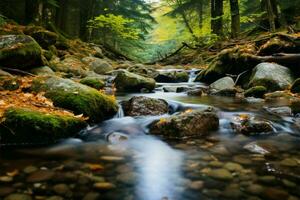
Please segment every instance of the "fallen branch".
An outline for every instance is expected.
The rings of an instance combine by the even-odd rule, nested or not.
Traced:
[[[13,72],[18,73],[23,75],[27,75],[35,77],[37,76],[33,74],[22,70],[10,68],[0,67],[1,70],[9,72]]]

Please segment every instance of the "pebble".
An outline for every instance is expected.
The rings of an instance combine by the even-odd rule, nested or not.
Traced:
[[[276,177],[274,176],[260,176],[258,179],[260,182],[268,184],[274,184],[276,181]]]
[[[208,176],[209,176],[216,179],[223,180],[232,180],[233,178],[232,174],[226,169],[213,169],[208,172]]]
[[[46,181],[51,179],[55,174],[53,171],[47,170],[40,170],[38,171],[37,171],[31,174],[27,177],[27,182],[41,182]]]
[[[23,171],[25,173],[29,174],[37,171],[39,169],[37,167],[33,166],[28,166],[24,168]]]
[[[210,167],[214,167],[218,168],[223,166],[224,164],[222,162],[218,161],[212,161],[208,164]]]
[[[5,196],[14,192],[16,190],[12,187],[0,187],[0,196]]]
[[[86,194],[82,200],[96,200],[100,199],[100,194],[98,193],[92,192],[90,192]]]
[[[204,182],[202,181],[193,181],[191,182],[190,182],[188,187],[193,190],[201,190],[203,188],[204,184]]]
[[[281,200],[288,199],[289,195],[288,192],[285,191],[280,189],[275,188],[271,187],[273,188],[266,188],[268,189],[264,190],[263,195],[266,199],[271,200]]]
[[[136,180],[137,174],[132,172],[128,173],[126,173],[120,174],[116,177],[117,181],[130,185],[134,184]]]
[[[298,165],[298,164],[297,160],[291,158],[287,158],[283,160],[280,162],[280,165],[288,167],[297,167]]]
[[[92,186],[95,188],[99,190],[110,190],[115,188],[117,187],[113,184],[108,182],[100,182],[96,183]]]
[[[252,161],[247,157],[243,155],[236,155],[238,156],[234,156],[233,159],[234,162],[245,165],[249,165],[252,164]]]
[[[4,200],[32,200],[31,196],[24,194],[19,194],[15,193],[17,194],[12,194],[4,198]]]
[[[240,199],[240,198],[243,194],[243,193],[240,189],[239,185],[237,184],[232,184],[228,186],[227,186],[224,192],[222,193],[223,195],[224,196],[230,199]]]
[[[243,168],[240,164],[231,162],[229,162],[225,164],[224,167],[226,169],[232,172],[240,171],[244,169]]]
[[[64,198],[59,196],[53,196],[46,199],[47,200],[64,200]]]
[[[58,184],[53,186],[53,191],[58,194],[61,195],[71,196],[70,195],[71,191],[68,185],[64,184]]]
[[[246,192],[251,193],[249,194],[257,195],[261,194],[264,190],[264,187],[258,184],[254,184],[250,185],[250,186],[246,188]]]
[[[9,176],[1,176],[0,178],[0,182],[12,182],[13,181],[13,177]]]

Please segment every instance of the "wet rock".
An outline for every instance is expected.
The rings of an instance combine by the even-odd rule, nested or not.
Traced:
[[[245,97],[252,97],[259,98],[263,98],[264,96],[267,92],[267,88],[263,86],[256,86],[254,87],[253,87],[245,91]]]
[[[293,82],[294,80],[292,73],[290,69],[280,65],[272,63],[261,63],[254,68],[250,79],[249,86],[250,87],[258,86],[262,86],[266,87],[269,91],[283,90],[288,89]]]
[[[177,87],[163,87],[163,91],[165,92],[169,92],[176,93],[177,91]]]
[[[108,182],[97,182],[99,183],[95,183],[93,186],[95,189],[100,190],[110,190],[115,188],[117,187],[113,184]]]
[[[264,155],[272,153],[270,152],[269,151],[258,144],[256,143],[258,142],[252,142],[248,144],[243,147],[245,149],[253,153],[261,154]]]
[[[264,187],[258,184],[253,184],[249,185],[246,189],[246,192],[254,195],[259,195],[264,191]]]
[[[89,117],[89,121],[94,122],[99,122],[112,116],[116,114],[118,110],[118,106],[115,99],[87,86],[80,84],[68,79],[64,79],[57,77],[42,77],[34,79],[31,89],[35,92],[45,92],[45,96],[53,101],[55,106],[71,110],[76,114],[82,114],[85,116]]]
[[[68,185],[64,184],[58,184],[53,186],[53,191],[57,194],[67,196],[71,196],[72,194],[72,193]]]
[[[272,184],[272,185],[276,184],[276,177],[274,176],[260,176],[258,179],[259,182],[267,184]]]
[[[121,70],[117,72],[117,75],[114,81],[116,87],[118,91],[123,92],[139,92],[143,89],[148,89],[146,90],[151,91],[155,88],[155,84],[156,84],[154,79],[145,77],[132,73],[129,72],[125,70]]]
[[[300,113],[300,99],[299,98],[295,98],[290,101],[290,106],[293,114],[297,114]]]
[[[211,162],[207,164],[211,167],[213,167],[218,168],[223,166],[224,164],[222,162],[218,161],[211,161]]]
[[[198,97],[202,96],[202,93],[203,95],[202,89],[192,89],[194,90],[189,90],[187,93],[188,96],[200,96]]]
[[[232,78],[230,77],[225,77],[223,78],[222,78],[216,81],[209,86],[209,89],[213,92],[222,91],[220,90],[230,89],[234,88],[235,84]]]
[[[291,87],[291,92],[294,93],[300,93],[300,78],[299,78],[295,80]]]
[[[80,80],[80,82],[81,84],[86,85],[95,89],[99,90],[104,88],[105,87],[105,83],[104,83],[102,78],[94,77],[86,77]]]
[[[134,64],[136,65],[130,66],[126,69],[129,71],[129,72],[137,74],[143,76],[151,78],[155,78],[158,74],[158,72],[154,69],[151,68],[151,66],[147,66],[142,64]]]
[[[85,57],[87,58],[83,58],[82,61],[87,64],[88,64],[90,70],[93,71],[98,74],[105,74],[113,70],[113,67],[108,62],[103,59],[98,58],[94,57]]]
[[[47,66],[45,66],[36,68],[30,70],[31,73],[37,75],[43,75],[41,76],[45,75],[43,76],[55,75],[55,73],[51,68]]]
[[[291,99],[295,99],[294,98],[291,94],[286,92],[287,91],[278,91],[274,92],[265,94],[265,96],[264,96],[266,101],[270,102],[275,101],[282,101],[283,103],[283,104],[287,105]]]
[[[175,83],[184,82],[188,82],[189,78],[189,74],[185,71],[172,70],[168,71],[159,71],[159,74],[154,78],[157,82],[162,83]]]
[[[55,44],[58,38],[58,36],[56,33],[48,31],[41,27],[37,26],[28,26],[24,31],[25,34],[29,35],[35,39],[39,44],[42,47],[46,49],[47,48],[50,46]]]
[[[123,109],[126,116],[142,116],[151,115],[153,116],[166,114],[169,111],[168,104],[165,100],[146,97],[141,96],[137,96],[132,98],[128,101],[122,102]]]
[[[233,179],[233,176],[232,175],[228,170],[224,169],[213,169],[209,171],[208,171],[207,175],[213,178],[220,180],[228,181]]]
[[[290,107],[284,106],[282,107],[277,107],[265,108],[265,110],[272,114],[280,116],[292,116],[292,111]]]
[[[264,198],[268,200],[277,200],[288,199],[289,195],[289,193],[281,189],[275,188],[271,187],[273,188],[268,188],[264,190],[263,195]]]
[[[64,198],[59,196],[53,196],[46,199],[47,200],[64,200]]]
[[[233,157],[233,161],[240,164],[244,165],[248,165],[252,164],[252,162],[248,156],[242,155],[237,155]]]
[[[100,199],[101,195],[98,193],[94,192],[90,192],[88,193],[84,196],[83,200],[96,200]]]
[[[33,166],[28,166],[24,168],[23,171],[24,173],[29,174],[37,171],[39,169],[37,167]]]
[[[228,185],[225,189],[223,193],[223,197],[224,196],[230,199],[241,199],[242,195],[243,197],[243,192],[241,190],[239,185],[237,184],[232,184]]]
[[[136,182],[137,178],[137,174],[132,172],[127,173],[121,174],[116,177],[116,180],[120,182],[128,185],[132,185]]]
[[[211,93],[211,95],[219,96],[230,97],[235,97],[237,93],[237,90],[234,88],[230,89],[226,89],[214,92]]]
[[[0,36],[0,62],[2,67],[6,67],[20,69],[28,69],[33,67],[37,67],[43,65],[42,57],[41,54],[42,50],[38,43],[32,38],[30,36],[22,35],[2,35],[4,36]]]
[[[4,200],[32,200],[31,196],[30,196],[26,194],[19,194],[15,193],[17,194],[12,194],[4,198]]]
[[[264,134],[268,134],[272,132],[273,132],[273,128],[271,124],[270,123],[266,121],[260,120],[247,116],[237,116],[239,117],[235,117],[233,121],[231,122],[231,126],[236,133],[238,134],[242,134],[248,136],[255,136]]]
[[[219,125],[219,121],[218,117],[215,112],[210,109],[204,110],[195,110],[193,111],[189,110],[185,112],[172,116],[165,118],[160,119],[160,121],[153,123],[150,128],[150,133],[156,135],[163,135],[164,137],[177,138],[181,138],[187,136],[201,136],[208,135],[209,131],[213,131],[218,129]]]
[[[114,156],[101,156],[100,159],[104,161],[113,162],[119,162],[124,160],[124,157]]]
[[[31,183],[47,181],[53,178],[55,174],[53,171],[47,170],[40,170],[38,171],[37,171],[31,174],[27,177],[26,181]]]
[[[1,176],[0,178],[0,182],[9,183],[7,182],[12,182],[13,181],[13,177],[9,176]]]
[[[4,116],[4,120],[1,121],[0,125],[1,138],[0,142],[3,144],[45,144],[49,144],[54,142],[59,139],[68,137],[73,136],[78,133],[78,131],[85,127],[86,127],[86,123],[81,119],[76,118],[72,116],[65,116],[42,112],[32,110],[23,108],[10,108],[5,111]],[[11,131],[13,131],[13,135]]]

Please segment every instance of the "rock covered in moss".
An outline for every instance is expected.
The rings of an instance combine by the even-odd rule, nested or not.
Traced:
[[[81,60],[88,65],[90,70],[93,71],[98,74],[106,74],[108,72],[113,70],[113,68],[108,62],[103,59],[98,58],[94,57],[86,57]]]
[[[258,86],[262,86],[266,87],[269,91],[284,90],[290,87],[294,80],[292,73],[290,69],[280,65],[273,63],[261,63],[254,68],[250,79],[249,86],[250,87]]]
[[[78,133],[81,129],[85,128],[87,124],[83,120],[67,115],[65,116],[37,111],[26,108],[16,108],[8,108],[4,114],[0,124],[0,132],[1,138],[0,140],[1,144],[11,144],[9,143],[18,144],[49,144],[54,142],[60,139],[73,136]]]
[[[153,116],[158,115],[162,115],[168,113],[169,109],[168,108],[168,104],[165,100],[146,97],[140,96],[136,96],[127,101],[123,102],[122,103],[123,109],[126,116],[142,116],[151,115]]]
[[[261,46],[258,52],[258,55],[266,56],[269,55],[273,55],[273,54],[285,52],[286,53],[296,53],[296,47],[295,43],[290,40],[287,40],[282,37],[277,36],[277,37],[272,38],[266,42],[266,43]]]
[[[5,90],[14,91],[19,89],[20,87],[21,82],[16,78],[12,77],[3,77],[5,78],[0,78],[0,90]]]
[[[300,93],[300,78],[299,78],[295,80],[291,87],[291,92],[294,93]]]
[[[195,82],[199,82],[212,83],[217,80],[229,74],[237,75],[245,71],[253,69],[260,61],[255,58],[255,49],[253,46],[245,45],[247,46],[243,46],[235,47],[230,49],[226,49],[220,52],[216,58],[211,62],[207,69],[204,70],[200,72],[198,76],[196,77]]]
[[[159,71],[159,73],[155,78],[155,79],[157,82],[166,83],[170,83],[187,82],[189,79],[189,75],[186,71],[178,70],[166,70],[168,71],[163,70],[165,71]]]
[[[55,44],[58,38],[58,36],[56,33],[48,31],[41,27],[37,26],[28,26],[24,31],[25,34],[29,35],[35,39],[39,44],[42,47],[46,49],[47,48],[50,46]]]
[[[77,57],[73,56],[66,56],[63,60],[57,59],[51,61],[50,63],[50,67],[53,71],[58,72],[62,72],[66,73],[70,75],[70,77],[74,76],[78,76],[83,77],[85,76],[87,72],[86,71],[87,67],[86,64],[82,63]]]
[[[150,128],[150,133],[156,135],[161,135],[167,138],[178,138],[196,136],[203,136],[208,135],[210,131],[214,131],[218,129],[219,125],[219,119],[216,113],[210,109],[201,110],[187,111],[167,118],[163,118],[159,121],[152,124]]]
[[[105,87],[105,84],[101,78],[95,77],[87,77],[80,80],[80,82],[81,84],[86,85],[88,86],[96,89],[99,90]]]
[[[38,43],[32,38],[30,36],[22,35],[2,35],[4,36],[0,36],[0,62],[2,67],[9,67],[19,69],[26,69],[43,65],[42,56],[42,50]]]
[[[115,73],[117,73],[117,75],[114,81],[116,87],[118,91],[123,92],[139,92],[143,89],[145,89],[149,91],[152,91],[155,87],[156,82],[155,81],[154,79],[145,77],[132,73],[131,73],[126,70],[119,70]]]
[[[45,92],[45,96],[53,101],[54,105],[58,107],[64,108],[72,111],[76,114],[82,114],[88,117],[91,122],[99,122],[111,117],[118,111],[118,106],[114,98],[101,93],[95,89],[79,83],[77,83],[71,80],[57,77],[42,77],[34,80],[31,89],[36,92]]]
[[[259,98],[263,98],[264,96],[267,92],[267,91],[266,87],[262,86],[257,86],[253,87],[245,91],[245,97],[252,97]]]
[[[46,66],[41,66],[43,67],[38,67],[30,70],[31,73],[37,75],[47,75],[47,76],[51,75],[55,75],[55,73],[50,67]]]
[[[158,72],[154,69],[148,66],[141,64],[134,64],[136,65],[129,66],[127,69],[129,72],[141,75],[142,76],[153,78],[155,78],[158,74]]]

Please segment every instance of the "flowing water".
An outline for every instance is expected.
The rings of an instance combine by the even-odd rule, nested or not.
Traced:
[[[139,200],[176,200],[221,199],[287,199],[291,200],[300,198],[300,139],[299,128],[294,117],[275,115],[269,112],[266,107],[284,106],[286,102],[276,102],[268,103],[260,101],[247,101],[240,99],[207,96],[199,97],[188,96],[184,93],[164,92],[163,87],[206,87],[205,85],[192,83],[195,74],[192,70],[189,83],[165,84],[158,84],[155,93],[145,94],[123,94],[118,96],[119,101],[125,100],[135,96],[143,95],[167,100],[170,106],[170,114],[188,109],[196,109],[208,106],[213,106],[217,108],[220,121],[220,127],[218,131],[210,133],[210,137],[167,141],[155,136],[148,135],[148,125],[162,116],[146,117],[125,117],[122,108],[114,118],[82,131],[78,138],[70,138],[52,147],[7,151],[1,151],[0,182],[0,199],[10,193],[20,193],[27,194],[37,199],[60,199],[81,199],[90,200],[94,199]],[[235,134],[231,127],[230,122],[234,117],[245,115],[270,122],[273,127],[273,134],[256,137],[248,137]]]

